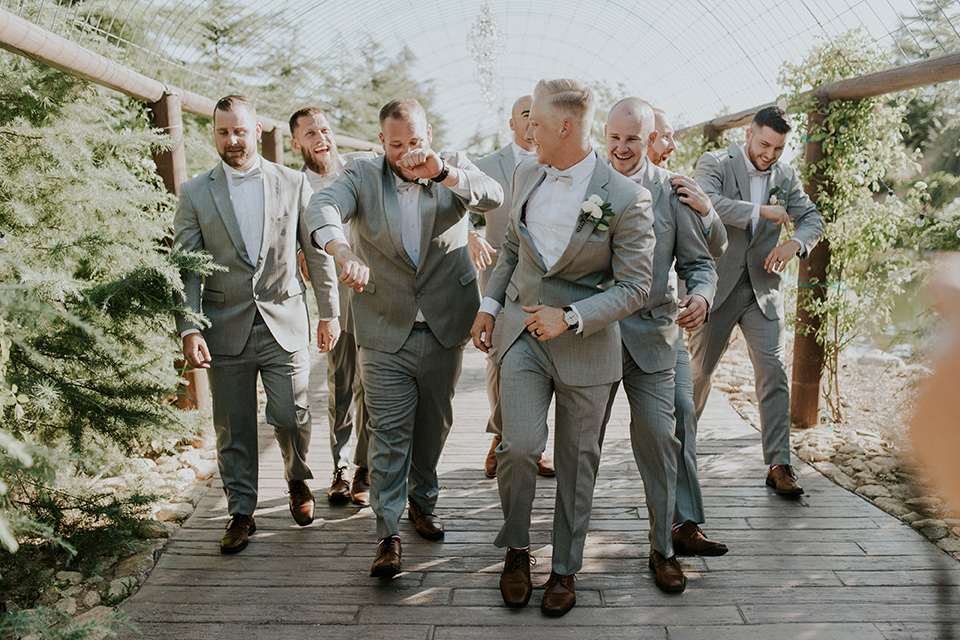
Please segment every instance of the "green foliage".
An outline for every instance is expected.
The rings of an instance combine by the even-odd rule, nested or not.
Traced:
[[[909,189],[902,197],[885,193],[887,184],[903,179],[918,168],[915,157],[902,148],[906,95],[824,104],[813,98],[801,98],[802,92],[844,78],[877,71],[882,57],[861,33],[853,32],[817,46],[803,62],[785,66],[780,78],[799,121],[798,131],[807,130],[807,113],[817,113],[823,120],[810,126],[808,137],[822,141],[824,159],[814,165],[802,164],[798,167],[806,181],[819,180],[816,201],[826,223],[825,237],[831,251],[826,282],[802,292],[798,303],[823,322],[816,336],[826,351],[828,377],[825,397],[831,420],[842,421],[838,384],[838,355],[859,335],[867,335],[889,325],[894,299],[904,291],[904,285],[920,275],[924,265],[915,258],[923,242],[923,211],[928,197],[922,188]],[[798,332],[811,329],[799,325]]]
[[[670,159],[670,170],[674,172],[689,176],[693,176],[697,162],[703,153],[720,148],[727,148],[735,141],[743,139],[743,128],[725,130],[716,140],[711,141],[699,130],[675,138],[677,147]]]
[[[107,631],[107,626],[112,627],[123,625],[132,629],[136,628],[123,612],[112,612],[104,622],[92,621],[81,624],[75,622],[63,612],[55,609],[42,607],[34,610],[9,612],[0,617],[0,638],[16,638],[37,637],[46,640],[83,640],[105,637],[105,633],[115,634],[111,631]]]

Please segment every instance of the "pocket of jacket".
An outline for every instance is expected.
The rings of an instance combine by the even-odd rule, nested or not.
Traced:
[[[516,301],[519,295],[519,289],[517,285],[511,280],[508,284],[505,293],[508,299]]]
[[[202,296],[202,300],[207,301],[219,303],[225,302],[225,294],[219,291],[204,289]]]
[[[459,276],[459,281],[462,286],[466,286],[477,278],[477,272],[475,269],[471,269],[471,270],[464,273]]]

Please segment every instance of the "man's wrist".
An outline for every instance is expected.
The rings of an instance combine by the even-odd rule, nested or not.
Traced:
[[[430,180],[436,183],[441,183],[450,175],[451,168],[446,161],[441,158],[441,170],[439,174]]]

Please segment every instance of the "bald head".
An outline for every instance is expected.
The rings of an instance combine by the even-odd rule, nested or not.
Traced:
[[[608,157],[612,167],[621,174],[629,176],[637,172],[643,164],[647,147],[653,135],[655,118],[652,107],[642,99],[631,97],[620,101],[611,108],[604,130]]]
[[[509,125],[514,134],[514,142],[523,149],[530,151],[533,149],[533,144],[525,138],[529,124],[529,117],[530,109],[533,99],[532,95],[524,95],[517,99],[513,105]]]

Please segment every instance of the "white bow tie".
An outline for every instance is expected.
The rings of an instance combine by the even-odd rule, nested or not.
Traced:
[[[536,158],[536,151],[528,151],[521,149],[518,152],[518,156],[521,161],[530,158]]]
[[[551,166],[548,165],[544,167],[546,174],[546,183],[557,182],[565,183],[568,187],[572,187],[573,181],[573,176],[568,173],[562,172]]]
[[[232,172],[231,177],[235,186],[241,184],[246,180],[260,180],[262,177],[260,166],[243,173],[236,172]]]
[[[769,169],[763,171],[753,168],[748,170],[748,176],[752,178],[755,177],[763,177],[771,175],[771,170]]]

